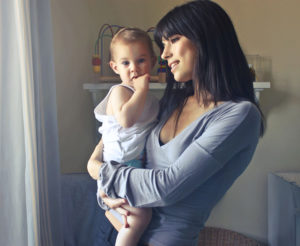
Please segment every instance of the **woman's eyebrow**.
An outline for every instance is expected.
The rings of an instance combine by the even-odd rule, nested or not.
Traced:
[[[163,37],[161,43],[162,41],[162,44],[166,43],[170,40],[167,38],[165,38]]]

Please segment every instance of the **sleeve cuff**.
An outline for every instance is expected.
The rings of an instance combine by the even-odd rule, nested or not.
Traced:
[[[112,161],[108,163],[103,163],[100,168],[98,177],[99,177],[97,182],[98,184],[98,188],[101,188],[109,197],[114,198],[118,198],[114,188],[114,185],[116,185],[117,170],[123,166],[125,165],[123,165],[114,161]]]

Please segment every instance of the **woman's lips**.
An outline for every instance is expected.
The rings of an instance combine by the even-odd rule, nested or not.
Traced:
[[[177,66],[179,62],[178,61],[174,61],[176,62],[173,62],[169,65],[171,69],[171,72],[173,72]]]

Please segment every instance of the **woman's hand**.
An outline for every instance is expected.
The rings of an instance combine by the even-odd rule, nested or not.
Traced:
[[[127,216],[131,215],[130,214],[130,212],[123,207],[121,206],[126,205],[129,203],[125,200],[127,199],[119,198],[114,199],[109,197],[101,190],[99,190],[99,194],[98,194],[101,198],[102,200],[107,206],[116,211],[121,215],[123,219],[124,227],[128,229],[129,225],[127,221]]]

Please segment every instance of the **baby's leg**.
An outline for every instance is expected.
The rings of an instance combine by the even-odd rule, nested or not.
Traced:
[[[134,246],[138,243],[140,238],[151,220],[152,214],[152,212],[151,208],[136,208],[125,205],[124,208],[130,212],[130,214],[127,218],[127,219],[129,226],[128,228],[122,227],[118,234],[116,241],[116,246]]]

